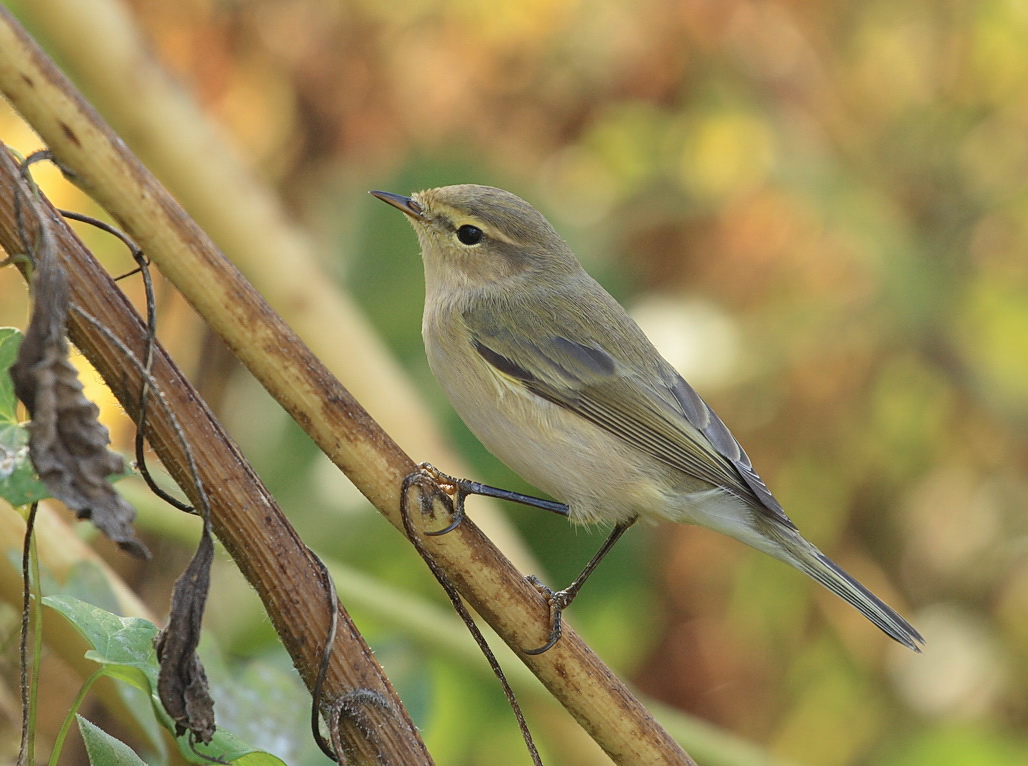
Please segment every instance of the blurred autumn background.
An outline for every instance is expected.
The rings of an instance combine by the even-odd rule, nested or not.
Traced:
[[[910,619],[928,639],[923,657],[894,645],[853,610],[793,570],[705,530],[667,525],[632,530],[576,601],[567,618],[602,657],[644,694],[756,746],[758,756],[705,755],[702,763],[883,764],[1028,764],[1028,199],[1028,5],[1014,0],[813,4],[763,1],[386,0],[182,0],[121,6],[130,28],[108,23],[100,51],[137,32],[226,140],[193,157],[199,166],[235,151],[312,241],[325,273],[361,307],[477,480],[533,491],[484,452],[457,421],[427,369],[419,338],[422,280],[415,238],[401,217],[365,194],[475,181],[511,189],[542,209],[597,278],[631,310],[664,353],[720,413],[806,536]],[[160,336],[222,417],[309,544],[358,578],[338,576],[340,594],[404,698],[439,764],[527,764],[512,717],[479,655],[451,653],[401,620],[407,607],[359,597],[361,579],[442,610],[445,600],[412,550],[335,471],[215,341],[169,285],[159,287]],[[305,697],[256,600],[222,557],[210,606],[205,661],[222,666],[216,713],[289,763],[326,763],[307,743]],[[8,0],[9,6],[159,177],[168,175],[148,156],[163,139],[138,129],[109,89],[134,94],[136,71],[100,84],[74,37],[88,37],[52,3]],[[128,488],[156,560],[144,570],[96,543],[159,616],[197,532],[139,489]],[[504,510],[550,585],[566,585],[603,537],[516,505]],[[526,712],[549,764],[602,763],[563,712],[530,696]],[[0,271],[0,324],[24,326],[27,300],[19,275]],[[132,424],[86,375],[120,448],[129,449]],[[4,104],[0,138],[26,154],[39,142]],[[79,192],[41,169],[43,187],[62,206],[97,212]],[[3,679],[15,681],[17,612],[3,609]],[[130,269],[128,255],[100,234],[82,233],[116,274]],[[3,731],[16,731],[16,685],[3,691]],[[190,191],[165,181],[200,221],[220,211],[190,209]],[[78,1],[81,13],[98,14],[112,3]],[[369,400],[363,403],[378,417],[394,403]],[[156,116],[168,134],[191,130]],[[14,733],[0,735],[4,754],[17,742]],[[354,352],[351,375],[361,376],[362,356]],[[391,427],[402,447],[416,437]]]

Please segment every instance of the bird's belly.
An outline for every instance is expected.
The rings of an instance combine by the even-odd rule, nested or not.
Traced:
[[[664,509],[674,491],[668,484],[666,475],[670,469],[569,410],[541,398],[486,368],[483,375],[469,371],[481,368],[480,360],[465,360],[464,374],[436,375],[452,404],[467,426],[489,451],[527,481],[570,507],[572,520],[577,522],[622,521],[637,515],[666,516]],[[434,370],[441,360],[429,358]]]

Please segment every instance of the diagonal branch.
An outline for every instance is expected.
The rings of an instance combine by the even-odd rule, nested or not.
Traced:
[[[61,164],[74,173],[74,181],[91,194],[131,235],[262,384],[392,524],[403,530],[399,511],[401,482],[415,466],[272,310],[90,108],[73,87],[6,13],[0,10],[0,89],[40,134]],[[690,759],[627,689],[569,628],[559,644],[541,656],[519,656],[616,762],[624,764],[686,764]],[[547,631],[546,606],[538,593],[471,523],[465,522],[454,533],[425,539],[425,546],[466,598],[512,648],[541,645]]]

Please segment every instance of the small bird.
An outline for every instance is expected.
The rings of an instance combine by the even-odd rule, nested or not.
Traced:
[[[452,404],[474,435],[499,459],[532,484],[565,504],[567,517],[578,523],[609,522],[615,527],[601,549],[567,590],[553,592],[532,579],[547,595],[551,611],[550,641],[530,654],[545,651],[560,638],[560,616],[604,554],[638,518],[695,524],[721,532],[791,565],[849,602],[890,637],[917,652],[924,639],[906,620],[804,539],[757,473],[745,451],[716,414],[659,353],[632,318],[584,269],[551,224],[526,201],[500,188],[466,184],[431,189],[406,197],[376,190],[370,193],[407,214],[421,246],[426,285],[422,333],[430,367]],[[529,503],[531,498],[504,493],[507,498]]]

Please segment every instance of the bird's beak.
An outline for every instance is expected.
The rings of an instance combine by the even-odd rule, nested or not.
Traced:
[[[391,205],[412,218],[417,221],[421,221],[425,220],[421,206],[411,198],[383,191],[370,191],[369,193],[379,199]]]

